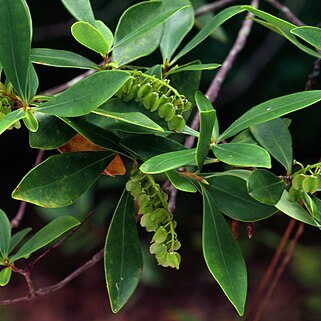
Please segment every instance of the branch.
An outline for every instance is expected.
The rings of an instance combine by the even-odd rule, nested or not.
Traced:
[[[27,203],[25,202],[21,202],[18,210],[14,218],[10,221],[11,228],[17,228],[22,220],[25,214],[26,210]],[[34,166],[37,166],[42,161],[44,154],[44,150],[39,150],[36,157],[34,164]]]
[[[218,0],[218,1],[208,4],[202,6],[195,10],[195,17],[197,17],[204,14],[215,10],[228,5],[232,3],[238,1],[236,0]]]
[[[288,20],[295,24],[299,26],[301,26],[305,25],[300,19],[293,14],[293,13],[288,7],[276,0],[264,0],[273,6],[284,14]]]
[[[9,305],[14,304],[20,302],[30,301],[36,298],[44,296],[52,293],[57,291],[61,289],[67,285],[73,280],[92,267],[100,261],[101,261],[104,255],[104,249],[102,249],[97,253],[89,260],[61,281],[51,286],[46,287],[35,290],[33,296],[30,294],[19,298],[0,301],[0,305]]]

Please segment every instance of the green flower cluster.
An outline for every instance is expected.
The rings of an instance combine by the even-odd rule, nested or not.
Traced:
[[[152,176],[143,174],[135,167],[132,171],[130,179],[126,184],[126,188],[130,194],[134,197],[138,204],[138,214],[142,215],[140,222],[141,226],[145,227],[148,232],[155,232],[151,241],[150,253],[155,255],[159,265],[166,267],[170,267],[178,269],[180,264],[181,259],[180,255],[177,251],[181,246],[180,242],[177,239],[177,235],[175,231],[177,223],[173,219],[173,214],[168,211],[167,194],[163,192],[160,186],[154,180]]]
[[[191,108],[192,104],[184,96],[179,94],[176,89],[169,85],[169,79],[162,80],[150,75],[145,74],[140,71],[131,71],[132,75],[116,94],[116,96],[126,101],[134,100],[137,102],[141,102],[146,109],[152,112],[158,111],[158,115],[167,121],[168,127],[171,131],[181,132],[184,128],[186,123],[182,115],[183,113]]]
[[[12,111],[12,107],[14,106],[14,101],[13,97],[16,97],[12,84],[10,83],[6,86],[0,82],[0,120],[3,118]],[[21,125],[19,121],[16,121],[9,129],[15,128],[18,129],[22,126]]]
[[[321,173],[320,173],[308,175],[300,173],[297,173],[293,175],[292,180],[292,185],[289,191],[289,196],[291,200],[296,201],[300,201],[304,199],[304,197],[305,193],[312,194],[314,194],[316,191],[321,190]]]

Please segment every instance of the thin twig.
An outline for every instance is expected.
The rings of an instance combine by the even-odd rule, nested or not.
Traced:
[[[214,103],[221,89],[222,84],[226,78],[227,75],[231,69],[238,55],[244,47],[251,30],[253,24],[253,20],[248,18],[254,17],[252,13],[248,13],[240,29],[236,40],[232,48],[228,54],[221,67],[216,75],[213,80],[206,94],[210,101]],[[254,7],[258,7],[258,0],[252,0],[251,5]]]
[[[312,90],[315,85],[317,81],[317,78],[320,77],[321,67],[321,61],[320,59],[316,59],[314,63],[312,72],[309,74],[308,79],[306,83],[305,90]]]
[[[21,202],[18,210],[14,218],[10,221],[11,228],[17,228],[20,224],[25,214],[26,210],[27,203],[25,202]],[[36,157],[34,164],[34,166],[37,166],[42,161],[44,154],[44,150],[39,150]]]
[[[305,25],[299,18],[295,16],[295,15],[288,7],[276,0],[264,0],[267,2],[283,13],[289,21],[299,26],[301,26]]]
[[[286,267],[289,263],[291,259],[293,252],[299,238],[302,234],[304,230],[304,223],[301,222],[298,227],[294,237],[293,238],[290,242],[285,255],[273,278],[268,291],[265,297],[253,318],[253,321],[259,321],[268,303],[269,303],[274,290],[276,287],[280,278],[284,271]]]
[[[61,289],[67,285],[73,280],[92,267],[100,261],[101,261],[104,255],[104,249],[102,249],[97,253],[89,260],[84,264],[77,269],[66,277],[66,278],[54,285],[38,289],[34,291],[34,296],[30,295],[30,294],[19,298],[0,301],[0,305],[9,305],[14,304],[19,302],[30,301],[38,297],[41,297],[52,293],[57,291]]]
[[[204,5],[198,8],[195,12],[195,17],[197,17],[206,13],[213,11],[237,1],[238,0],[219,0],[212,3]]]
[[[276,250],[272,259],[261,281],[258,289],[255,294],[253,298],[253,301],[247,314],[244,319],[244,321],[249,320],[255,311],[257,307],[258,304],[261,300],[262,295],[265,290],[268,283],[275,270],[276,267],[279,262],[293,230],[296,222],[296,220],[292,219],[291,219],[288,224],[286,229]]]

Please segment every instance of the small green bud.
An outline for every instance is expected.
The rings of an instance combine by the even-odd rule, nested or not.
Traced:
[[[161,244],[165,242],[168,236],[168,231],[162,226],[160,226],[157,230],[152,239],[152,243],[153,242],[160,244]]]
[[[161,118],[165,118],[166,121],[170,121],[175,116],[176,110],[175,106],[171,103],[164,103],[166,104],[162,104],[159,108],[158,113]]]
[[[297,190],[301,190],[302,188],[303,178],[304,180],[305,175],[301,174],[295,174],[292,179],[292,186]]]
[[[304,192],[312,194],[315,193],[318,188],[318,180],[317,176],[306,176],[303,181],[302,184],[302,188]]]
[[[175,115],[168,123],[168,125],[169,129],[177,132],[181,132],[184,128],[186,123],[185,124],[185,119],[180,115]]]
[[[179,269],[180,264],[181,260],[181,257],[179,253],[175,252],[170,252],[166,254],[166,260],[168,265],[173,268]]]

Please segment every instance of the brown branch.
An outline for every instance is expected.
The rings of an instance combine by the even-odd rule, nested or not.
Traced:
[[[299,18],[295,16],[295,15],[288,7],[276,0],[264,0],[267,2],[283,13],[289,21],[299,26],[301,26],[305,25]]]
[[[318,76],[319,77],[320,77],[321,67],[321,61],[320,59],[316,59],[314,63],[312,72],[309,74],[308,79],[306,83],[305,90],[309,90],[313,89],[316,84]]]
[[[27,203],[25,202],[21,202],[18,210],[14,218],[10,221],[11,228],[17,228],[20,224],[25,214],[26,210]],[[44,151],[43,150],[39,150],[36,157],[34,164],[34,166],[37,166],[42,160],[44,155]]]
[[[260,283],[259,287],[254,296],[253,301],[249,310],[245,317],[244,321],[250,320],[251,317],[255,312],[257,308],[258,302],[260,302],[262,295],[265,290],[267,285],[270,280],[272,275],[275,271],[275,269],[281,258],[283,252],[287,244],[291,234],[294,228],[296,221],[295,219],[291,219],[288,224],[286,229],[276,250],[272,259]]]
[[[104,255],[104,249],[102,249],[97,253],[89,260],[61,281],[51,286],[46,287],[35,290],[33,296],[30,294],[19,298],[13,299],[4,300],[0,301],[0,305],[9,305],[14,304],[20,302],[30,301],[38,297],[41,297],[52,293],[57,291],[61,289],[67,285],[73,280],[92,267],[100,261],[101,261]]]
[[[269,287],[269,289],[265,297],[257,311],[254,316],[253,321],[259,321],[267,305],[268,304],[281,276],[286,268],[290,261],[295,247],[299,238],[302,234],[304,230],[304,223],[301,222],[298,227],[294,237],[293,238],[290,242],[285,255],[280,265],[277,270]]]
[[[237,1],[238,0],[219,0],[212,3],[204,5],[195,10],[195,17],[201,16],[202,15],[211,11],[213,11]]]

